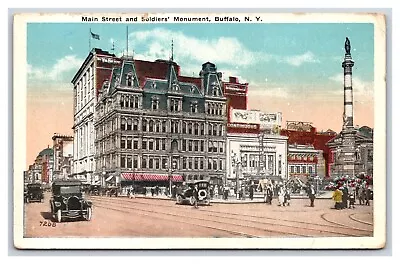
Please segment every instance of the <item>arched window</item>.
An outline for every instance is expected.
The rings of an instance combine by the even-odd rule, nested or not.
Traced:
[[[126,119],[125,118],[121,118],[121,130],[126,130]]]
[[[146,119],[142,119],[142,131],[145,132],[147,131],[147,120]]]
[[[154,130],[154,122],[155,121],[151,120],[149,122],[149,132],[153,132]]]
[[[132,130],[132,119],[129,118],[127,121],[127,130],[130,130],[128,131]]]

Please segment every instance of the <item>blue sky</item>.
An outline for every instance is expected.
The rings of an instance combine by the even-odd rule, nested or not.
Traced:
[[[373,61],[374,47],[373,24],[303,24],[206,24],[129,24],[129,52],[135,49],[135,58],[153,60],[158,58],[169,59],[171,38],[174,38],[174,58],[181,66],[182,74],[197,76],[203,62],[210,61],[216,63],[219,70],[223,72],[225,79],[230,75],[235,75],[248,82],[253,89],[273,89],[279,87],[287,91],[324,90],[341,89],[340,80],[342,72],[341,64],[344,54],[344,41],[347,36],[351,41],[353,58],[356,62],[354,69],[355,85],[355,89],[372,90],[373,82]],[[91,46],[110,51],[114,40],[116,53],[122,53],[126,45],[126,24],[36,23],[28,25],[28,77],[35,83],[42,84],[52,81],[62,82],[62,88],[67,86],[74,73],[89,52],[89,30],[100,35],[100,40],[91,39]]]

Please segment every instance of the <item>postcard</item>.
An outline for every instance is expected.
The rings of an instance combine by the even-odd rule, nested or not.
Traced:
[[[386,60],[386,17],[380,14],[352,13],[193,13],[23,13],[14,15],[13,50],[14,176],[14,246],[20,249],[355,249],[375,249],[385,247],[386,239]]]

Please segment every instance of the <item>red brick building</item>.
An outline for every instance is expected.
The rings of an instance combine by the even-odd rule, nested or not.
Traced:
[[[325,168],[325,173],[324,177],[330,177],[330,165],[333,159],[333,154],[331,150],[326,146],[326,143],[337,135],[335,131],[329,130],[322,132],[317,132],[316,128],[311,125],[313,124],[306,122],[298,122],[288,121],[286,129],[281,129],[280,134],[288,137],[288,145],[299,145],[312,146],[316,150],[322,150],[322,155],[324,160]],[[292,162],[297,162],[296,159],[288,158],[288,165]],[[318,158],[315,158],[314,163],[318,162]],[[304,156],[308,159],[311,157]],[[298,158],[302,159],[305,157],[300,157]]]

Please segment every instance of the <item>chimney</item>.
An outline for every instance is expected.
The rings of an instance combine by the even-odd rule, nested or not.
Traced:
[[[229,78],[229,82],[232,83],[238,83],[238,79],[239,78],[230,76]]]

